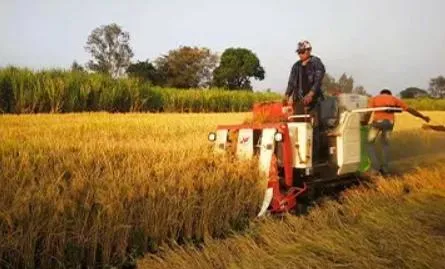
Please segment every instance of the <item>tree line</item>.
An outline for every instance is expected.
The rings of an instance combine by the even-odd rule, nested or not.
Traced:
[[[133,60],[134,54],[130,45],[130,34],[115,23],[107,25],[103,25],[93,29],[88,38],[84,49],[91,55],[91,59],[83,66],[76,61],[71,64],[71,71],[78,73],[95,73],[115,79],[129,78],[153,86],[180,89],[216,88],[228,90],[252,90],[251,79],[263,80],[266,74],[265,70],[256,54],[247,48],[229,48],[224,51],[221,56],[207,48],[184,46],[171,50],[152,61],[148,60]],[[366,89],[361,85],[356,85],[352,76],[343,73],[338,79],[327,73],[323,81],[323,91],[327,93],[329,89],[335,89],[341,92],[369,95]],[[428,91],[411,86],[400,93],[401,98],[431,97],[445,98],[445,79],[442,75],[431,79]]]
[[[198,47],[182,46],[167,53],[152,61],[148,60],[132,62],[134,54],[130,45],[130,34],[115,23],[98,27],[92,31],[88,38],[85,48],[92,58],[85,66],[88,70],[109,75],[114,78],[129,77],[141,80],[155,86],[168,87],[183,89],[188,88],[203,88],[216,87],[231,90],[252,90],[251,79],[264,80],[265,72],[257,55],[247,48],[227,48],[220,57],[209,49],[204,47]],[[75,61],[70,68],[75,71],[86,71],[83,66]]]
[[[333,89],[343,93],[355,93],[370,96],[362,85],[359,85],[355,86],[353,77],[350,74],[349,76],[345,73],[344,73],[340,76],[338,80],[336,80],[334,76],[333,76],[328,73],[326,73],[323,79],[322,88],[322,89],[325,93]]]
[[[134,54],[129,43],[131,35],[115,23],[98,27],[92,31],[88,38],[85,48],[91,55],[91,59],[85,66],[87,70],[109,75],[115,78],[125,76],[143,81],[155,86],[168,87],[181,89],[190,88],[205,88],[214,87],[231,90],[252,90],[251,79],[261,80],[265,79],[265,70],[256,54],[247,48],[227,48],[220,57],[209,49],[204,47],[196,47],[184,46],[171,50],[166,54],[159,57],[153,61],[147,60],[132,62]],[[345,73],[337,80],[327,73],[323,82],[323,88],[327,93],[327,89],[335,88],[342,92],[351,93],[367,94],[363,86],[359,85],[354,88],[354,79]],[[86,71],[84,67],[74,61],[71,68],[74,71]]]
[[[419,87],[409,87],[399,93],[401,97],[406,99],[423,97],[444,98],[445,98],[445,77],[441,76],[438,76],[438,77],[430,79],[429,86],[427,90],[418,88]]]
[[[430,80],[428,89],[421,89],[417,87],[408,87],[399,93],[400,97],[404,99],[421,98],[445,98],[445,77],[439,76]],[[354,93],[371,96],[365,89],[362,85],[355,86],[353,77],[343,73],[337,81],[332,75],[326,74],[324,78],[322,87],[324,92],[328,92],[328,89],[336,89],[340,92],[347,93]]]

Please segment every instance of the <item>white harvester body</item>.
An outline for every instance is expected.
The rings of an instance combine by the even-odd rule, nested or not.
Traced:
[[[307,185],[316,182],[334,182],[338,179],[356,175],[360,170],[363,163],[364,139],[362,133],[362,127],[363,113],[378,110],[387,110],[400,111],[400,109],[389,108],[367,109],[368,97],[355,94],[340,94],[327,109],[322,107],[323,123],[325,127],[321,136],[326,143],[322,144],[327,155],[325,164],[313,159],[313,137],[314,131],[313,120],[310,115],[290,115],[284,120],[272,123],[247,124],[218,126],[217,131],[209,136],[209,140],[214,141],[214,152],[224,153],[231,147],[235,146],[234,152],[239,159],[245,159],[258,158],[260,170],[264,172],[268,185],[260,215],[264,214],[267,209],[272,212],[281,212],[286,211],[296,206],[295,198],[307,190]],[[282,107],[283,113],[289,111],[289,107]],[[235,139],[230,135],[235,132]]]

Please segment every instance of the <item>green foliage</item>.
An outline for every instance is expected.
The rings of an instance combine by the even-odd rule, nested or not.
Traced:
[[[270,101],[281,99],[279,94],[271,92],[227,91],[221,88],[207,89],[197,89],[179,90],[175,88],[161,88],[134,78],[114,79],[107,75],[94,73],[66,71],[54,69],[36,72],[25,68],[8,67],[0,70],[0,113],[46,113],[94,111],[125,112],[234,112],[249,111],[255,102]],[[404,100],[412,107],[421,110],[445,110],[445,99],[417,98]]]
[[[77,62],[78,61],[73,61],[73,62],[70,69],[72,70],[70,71],[79,72],[83,72],[85,71],[84,67]]]
[[[338,80],[338,82],[334,77],[327,73],[326,73],[323,79],[322,85],[322,89],[324,93],[328,94],[336,92],[349,93],[353,93],[362,95],[371,96],[362,85],[358,85],[354,87],[354,80],[352,76],[348,77],[346,73],[343,73]]]
[[[322,90],[324,93],[328,93],[331,91],[337,90],[339,88],[337,83],[336,82],[335,78],[328,73],[325,73],[322,83]]]
[[[354,86],[354,81],[352,77],[352,76],[347,77],[346,73],[343,73],[341,77],[340,77],[338,81],[338,85],[342,93],[352,93]]]
[[[160,85],[178,88],[193,88],[206,87],[210,85],[213,70],[217,64],[218,58],[216,54],[212,53],[209,49],[205,48],[191,47],[185,46],[177,49],[169,51],[168,54],[160,57],[156,60],[156,64],[158,71],[158,76],[161,81]]]
[[[348,77],[346,73],[343,73],[338,80],[338,82],[334,77],[327,73],[326,73],[323,79],[322,86],[322,90],[325,92],[329,92],[334,90],[337,91],[337,90],[344,93],[351,93],[356,92],[360,94],[366,94],[366,93],[365,89],[361,86],[354,88],[354,80],[352,76]]]
[[[431,96],[441,98],[445,98],[445,77],[441,76],[436,77],[438,78],[433,78],[430,80],[429,89]]]
[[[114,79],[107,75],[95,73],[65,71],[59,70],[51,70],[34,72],[28,69],[20,69],[13,67],[0,69],[0,113],[47,113],[93,111],[126,112],[234,112],[249,111],[255,102],[280,100],[280,95],[276,93],[255,93],[243,91],[226,91],[222,89],[199,89],[179,90],[175,88],[167,88],[153,87],[149,84],[135,78]]]
[[[91,70],[110,75],[114,77],[118,77],[125,73],[125,69],[130,65],[130,60],[134,55],[129,44],[130,36],[128,32],[122,31],[121,27],[114,23],[107,25],[103,25],[93,30],[89,36],[85,47],[86,51],[90,53],[93,59],[89,61],[87,65]]]
[[[404,100],[408,105],[409,106],[417,110],[428,111],[445,111],[445,99],[441,99],[423,98],[417,98],[415,99],[408,99]]]
[[[400,97],[403,98],[411,98],[424,97],[428,96],[428,92],[419,88],[415,87],[410,87],[400,92]]]
[[[362,95],[371,96],[365,89],[362,85],[358,85],[360,86],[356,86],[353,90],[352,93],[358,94]]]
[[[213,77],[213,86],[225,88],[232,90],[245,89],[251,90],[252,89],[250,80],[252,77],[259,80],[263,80],[265,76],[265,69],[260,65],[260,61],[256,55],[250,50],[242,48],[230,48],[225,50],[221,57],[221,64],[214,70]]]
[[[159,101],[162,105],[162,110],[166,112],[233,112],[250,111],[254,103],[257,102],[280,100],[280,95],[273,93],[255,93],[243,91],[226,91],[222,89],[196,90],[189,90],[179,91],[173,88],[154,88],[152,94],[159,96]]]
[[[160,75],[157,70],[153,63],[149,62],[149,60],[145,60],[147,61],[139,61],[135,63],[130,64],[126,71],[129,77],[141,79],[144,82],[148,82],[154,85],[161,85]]]

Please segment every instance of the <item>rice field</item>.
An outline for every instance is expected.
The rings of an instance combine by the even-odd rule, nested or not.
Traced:
[[[312,225],[311,219],[319,218],[321,224],[306,233],[304,242],[312,242],[310,246],[317,246],[317,239],[331,231],[322,223],[341,218],[332,208],[344,207],[335,203],[323,208],[317,209],[307,218],[292,217],[282,221],[275,220],[253,221],[263,194],[262,183],[254,162],[240,162],[212,155],[206,135],[218,124],[243,122],[248,113],[207,114],[135,114],[81,113],[72,114],[1,115],[0,123],[0,268],[104,268],[130,266],[145,253],[146,258],[139,261],[140,268],[254,268],[267,268],[271,265],[285,264],[287,255],[295,256],[291,243],[287,250],[286,243],[295,241],[295,235],[283,237],[287,233]],[[422,123],[403,114],[399,116],[393,145],[393,155],[397,169],[414,168],[437,162],[444,153],[445,139],[443,134],[419,130]],[[421,196],[428,196],[430,189],[441,203],[441,168],[434,170],[422,170],[411,175],[418,180],[401,179]],[[400,183],[382,183],[386,191],[380,194],[378,186],[374,192],[389,201],[399,201]],[[445,122],[445,113],[429,112],[430,116],[440,122]],[[271,255],[267,246],[276,240],[281,245]],[[357,237],[345,237],[351,239],[368,240],[359,233],[361,225],[357,224],[354,231],[358,231]],[[407,210],[421,211],[430,206],[420,203]],[[425,243],[435,246],[438,237],[427,237]],[[309,253],[313,259],[313,269],[329,263],[316,263],[314,253]],[[379,213],[362,210],[364,219]],[[262,230],[271,232],[261,237],[252,236]],[[444,225],[439,216],[430,225]],[[244,247],[228,249],[231,241]],[[356,190],[359,194],[368,195],[368,190]],[[224,263],[212,263],[219,256]],[[401,222],[392,229],[399,229],[405,224]],[[418,223],[406,223],[412,227],[419,227]],[[270,259],[261,267],[261,259]],[[204,251],[194,249],[204,245]],[[298,261],[292,260],[289,264],[296,265]],[[416,236],[424,231],[416,229]],[[257,249],[257,256],[250,256]],[[434,210],[433,217],[440,214]],[[429,179],[420,184],[422,178]],[[339,244],[334,240],[328,244]]]
[[[149,254],[138,262],[138,268],[168,269],[173,268],[342,268],[443,268],[445,261],[445,166],[445,134],[420,131],[422,122],[403,114],[397,118],[396,128],[393,140],[392,156],[394,160],[392,169],[402,174],[391,178],[379,178],[369,184],[345,191],[338,201],[329,200],[322,202],[305,217],[290,216],[255,221],[248,231],[223,240],[211,240],[197,247],[192,245],[174,247],[157,256]],[[445,123],[445,114],[441,112],[428,113],[435,123]]]
[[[206,115],[154,114],[113,115],[104,113],[93,114],[6,116],[0,117],[0,182],[1,186],[0,205],[0,265],[9,268],[57,268],[61,265],[71,267],[122,264],[129,254],[136,256],[148,251],[157,251],[160,243],[169,241],[198,242],[208,237],[223,237],[231,231],[243,229],[256,213],[262,191],[257,187],[258,173],[251,162],[234,164],[232,160],[213,158],[208,148],[207,133],[215,122],[227,122],[231,119],[225,115],[210,114]]]
[[[303,217],[288,216],[281,219],[269,219],[255,223],[248,232],[225,240],[214,240],[197,248],[193,246],[177,247],[160,255],[148,255],[138,263],[138,268],[145,269],[190,268],[262,268],[381,268],[444,268],[445,260],[445,183],[443,179],[445,166],[427,169],[422,169],[401,178],[379,179],[370,187],[347,190],[339,201],[328,201],[310,211],[310,215]]]

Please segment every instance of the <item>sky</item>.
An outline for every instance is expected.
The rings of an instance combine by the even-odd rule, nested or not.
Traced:
[[[313,0],[309,1],[289,0],[189,0],[185,1],[173,0],[93,0],[89,1],[47,0],[0,0],[0,66],[15,65],[37,69],[58,67],[67,69],[74,60],[84,65],[90,57],[84,49],[88,36],[93,29],[101,25],[116,23],[130,33],[130,44],[135,54],[133,60],[152,60],[180,46],[193,46],[206,47],[220,54],[228,47],[246,47],[256,53],[266,71],[266,79],[252,83],[255,89],[270,89],[280,92],[285,91],[291,67],[298,57],[295,52],[297,41],[307,38],[312,44],[314,54],[320,56],[328,72],[337,78],[344,72],[353,76],[356,84],[363,85],[368,92],[374,93],[385,87],[397,92],[411,86],[427,88],[430,78],[445,74],[445,1],[441,0]]]

